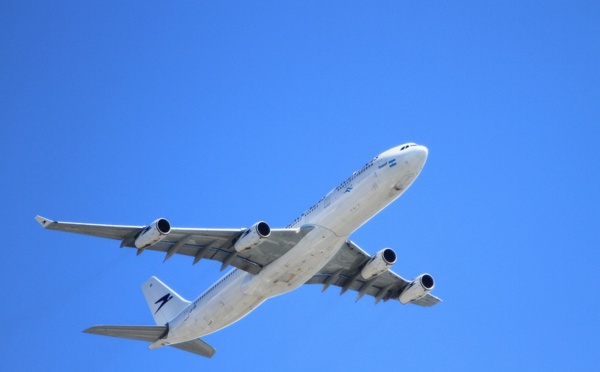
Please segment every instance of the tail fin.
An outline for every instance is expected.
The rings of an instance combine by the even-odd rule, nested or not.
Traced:
[[[174,291],[154,276],[142,284],[142,290],[157,325],[161,326],[166,324],[187,307],[191,303],[184,299]]]

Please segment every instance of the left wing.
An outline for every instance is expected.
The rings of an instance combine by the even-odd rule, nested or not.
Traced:
[[[358,292],[357,301],[366,294],[374,297],[377,303],[382,300],[386,301],[390,299],[398,300],[399,295],[411,282],[401,277],[392,271],[388,270],[372,279],[368,280],[363,279],[360,275],[363,265],[372,257],[349,239],[324,268],[316,275],[311,278],[306,284],[323,284],[323,291],[327,289],[330,285],[341,287],[341,295],[348,290],[353,290]],[[433,306],[442,300],[430,294],[428,294],[423,297],[410,303],[422,306]]]
[[[222,262],[221,270],[230,265],[255,275],[265,266],[277,259],[296,245],[306,234],[312,230],[313,226],[304,226],[298,229],[271,229],[271,234],[259,245],[239,253],[233,248],[233,244],[246,229],[171,228],[169,234],[161,241],[146,248],[145,250],[149,250],[165,252],[165,261],[175,254],[179,254],[194,257],[194,264],[203,259],[208,259]],[[130,247],[135,248],[134,242],[136,237],[146,226],[139,226],[92,224],[54,221],[37,215],[36,219],[45,229],[62,231],[113,239],[121,241],[121,247]],[[145,249],[141,249],[137,252],[140,253]]]

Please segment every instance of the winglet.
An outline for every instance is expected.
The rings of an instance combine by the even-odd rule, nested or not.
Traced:
[[[55,222],[49,219],[43,217],[39,215],[38,214],[35,218],[38,223],[43,227],[46,228],[51,224]]]

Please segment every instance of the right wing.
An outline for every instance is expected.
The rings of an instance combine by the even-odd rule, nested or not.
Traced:
[[[341,287],[341,294],[345,293],[348,289],[358,292],[357,300],[361,298],[365,295],[369,295],[375,298],[376,304],[380,301],[397,300],[399,296],[402,292],[411,282],[403,278],[391,270],[389,270],[367,281],[360,276],[361,268],[372,257],[352,241],[347,240],[337,253],[318,274],[309,279],[306,284],[323,284],[323,292],[331,285]],[[437,297],[429,293],[424,296],[411,302],[413,304],[426,307],[435,305],[442,301]]]
[[[194,257],[194,264],[203,258],[222,262],[221,270],[230,265],[253,274],[260,272],[262,268],[283,255],[296,245],[306,234],[312,230],[314,226],[304,226],[298,229],[271,229],[271,234],[259,245],[238,254],[233,247],[234,241],[247,229],[172,228],[166,238],[159,242],[144,249],[147,250],[166,252],[165,261],[176,254]],[[121,240],[121,247],[128,247],[135,248],[134,242],[136,237],[146,226],[139,226],[93,224],[55,221],[36,215],[36,219],[45,229],[69,232],[117,240]],[[143,250],[137,250],[139,254]]]

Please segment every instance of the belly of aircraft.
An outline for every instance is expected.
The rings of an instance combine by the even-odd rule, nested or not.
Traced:
[[[259,294],[268,298],[280,295],[288,292],[301,286],[313,276],[318,273],[337,252],[347,238],[339,237],[331,231],[317,225],[316,228],[303,239],[291,250],[274,262],[262,270],[258,275],[254,276],[249,284],[244,286],[244,293],[253,294]]]

